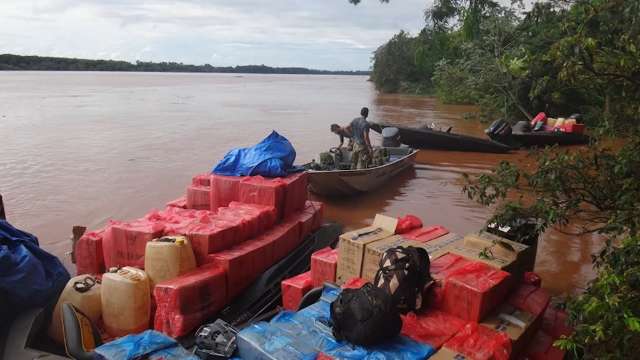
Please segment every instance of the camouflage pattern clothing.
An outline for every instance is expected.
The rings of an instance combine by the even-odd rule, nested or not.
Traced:
[[[360,144],[356,142],[353,148],[351,160],[351,170],[360,169],[367,169],[370,162],[370,156],[369,151],[366,145]]]

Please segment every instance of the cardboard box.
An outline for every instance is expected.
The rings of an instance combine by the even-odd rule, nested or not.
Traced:
[[[449,252],[448,248],[455,244],[462,244],[463,236],[453,233],[448,234],[440,237],[430,241],[422,244],[421,247],[425,249],[429,254],[431,260],[435,259]]]
[[[367,244],[365,248],[362,269],[361,277],[368,281],[373,282],[376,274],[379,268],[379,263],[385,251],[392,248],[399,246],[405,247],[410,246],[417,246],[422,245],[417,242],[404,239],[401,235],[395,235],[384,239]]]
[[[535,248],[511,241],[485,232],[466,235],[462,242],[454,243],[449,246],[448,251],[462,256],[471,260],[483,262],[491,266],[511,273],[516,281],[522,279],[524,272],[532,270],[535,263]]]
[[[361,276],[365,247],[367,244],[384,239],[394,234],[398,219],[378,214],[375,218],[372,226],[345,233],[340,236],[339,245],[339,259],[337,268],[336,283],[341,284],[352,278]]]
[[[429,360],[462,360],[473,359],[457,352],[444,347],[442,347],[442,348],[429,358]]]
[[[481,324],[482,325],[496,331],[506,333],[512,341],[512,354],[519,354],[524,348],[535,332],[539,329],[541,322],[541,317],[519,309],[508,304],[504,304],[492,315],[485,319]]]
[[[520,262],[524,271],[533,271],[536,255],[535,248],[500,237],[485,231],[469,234],[465,237],[464,242],[465,246],[473,248],[483,249],[487,248],[494,256],[503,258],[508,260],[512,260]]]

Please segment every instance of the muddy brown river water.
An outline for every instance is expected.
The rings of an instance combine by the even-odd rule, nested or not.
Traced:
[[[328,130],[331,123],[346,123],[356,116],[363,105],[371,108],[371,119],[413,126],[432,124],[461,133],[482,136],[485,124],[463,119],[465,113],[473,111],[473,107],[441,105],[435,99],[400,95],[379,95],[365,77],[277,75],[36,72],[0,72],[0,192],[4,197],[8,218],[13,224],[37,235],[43,247],[63,258],[68,267],[73,268],[65,253],[70,248],[68,238],[72,225],[81,224],[93,229],[104,225],[108,219],[132,220],[183,194],[192,175],[208,171],[230,148],[255,144],[274,129],[289,138],[297,149],[299,163],[307,162],[339,141]],[[327,204],[326,219],[340,222],[351,228],[369,224],[377,212],[392,215],[417,214],[428,224],[441,224],[458,233],[474,231],[483,226],[491,212],[466,198],[461,191],[464,173],[476,174],[490,169],[502,160],[513,160],[525,165],[532,162],[524,152],[504,155],[434,151],[420,151],[416,169],[405,172],[376,192],[355,198],[323,201]],[[540,241],[535,269],[543,277],[543,284],[555,294],[571,293],[580,288],[593,276],[589,256],[600,248],[601,241],[595,236],[574,237],[550,230]]]

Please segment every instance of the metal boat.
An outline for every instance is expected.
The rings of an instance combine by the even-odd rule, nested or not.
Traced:
[[[396,148],[385,148],[388,152],[390,157],[389,161],[384,165],[360,170],[309,170],[309,187],[310,191],[316,194],[329,197],[344,196],[351,196],[371,191],[381,186],[399,173],[413,166],[417,151],[411,148],[405,147],[398,147]],[[344,163],[350,163],[350,152],[343,150],[343,155]]]

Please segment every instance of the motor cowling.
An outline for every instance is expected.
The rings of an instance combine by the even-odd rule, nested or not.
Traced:
[[[495,121],[484,131],[489,135],[498,136],[507,136],[511,134],[512,129],[510,124],[506,121],[502,119],[499,119]]]
[[[382,147],[401,147],[399,132],[398,128],[392,127],[387,127],[382,130],[381,134],[382,136]]]

